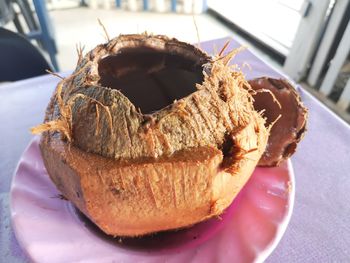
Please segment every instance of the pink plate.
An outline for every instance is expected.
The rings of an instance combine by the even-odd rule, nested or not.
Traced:
[[[188,229],[163,233],[141,238],[126,239],[112,238],[104,234],[94,225],[74,208],[70,202],[59,198],[60,194],[48,177],[38,146],[39,137],[36,137],[30,144],[20,159],[12,184],[11,193],[11,210],[12,224],[18,241],[31,260],[39,262],[161,262],[260,262],[266,259],[276,246],[285,231],[291,215],[294,199],[294,176],[290,160],[277,168],[257,168],[246,186],[220,219],[215,218],[196,225]]]

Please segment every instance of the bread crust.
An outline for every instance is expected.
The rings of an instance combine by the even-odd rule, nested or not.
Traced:
[[[52,180],[65,197],[69,200],[107,234],[115,236],[138,236],[155,232],[186,227],[221,214],[231,203],[250,177],[265,147],[267,138],[263,122],[251,123],[235,135],[235,148],[240,149],[257,149],[248,153],[245,151],[237,152],[236,160],[229,168],[223,166],[224,157],[221,151],[212,147],[199,147],[178,152],[170,157],[162,157],[155,160],[119,161],[83,151],[74,146],[70,146],[58,136],[52,136],[46,133],[42,136],[40,146],[46,169]]]
[[[228,63],[233,53],[223,57],[210,57],[191,45],[162,36],[138,35],[125,35],[114,39],[104,45],[100,45],[79,60],[77,68],[73,74],[59,83],[46,111],[45,122],[38,130],[44,131],[40,145],[45,165],[49,175],[61,193],[107,234],[117,236],[138,236],[165,230],[187,227],[222,213],[229,205],[250,177],[266,146],[268,135],[264,119],[254,108],[249,86],[240,72],[233,72]],[[99,58],[119,52],[122,47],[140,46],[168,52],[174,52],[191,59],[203,67],[203,82],[196,85],[196,91],[160,110],[149,114],[142,114],[129,99],[118,90],[101,86],[97,69]]]

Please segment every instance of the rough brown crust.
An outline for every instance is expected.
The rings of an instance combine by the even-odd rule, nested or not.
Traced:
[[[133,236],[188,226],[222,213],[244,185],[250,176],[266,147],[268,131],[265,127],[265,121],[254,108],[249,86],[240,72],[233,72],[228,63],[235,51],[224,57],[212,58],[193,46],[162,36],[140,35],[124,35],[114,39],[104,45],[100,45],[80,59],[77,68],[73,74],[59,83],[46,112],[45,123],[33,130],[39,132],[44,132],[40,146],[48,173],[60,191],[105,232],[112,235]],[[197,84],[196,91],[160,110],[149,114],[143,114],[120,91],[99,85],[98,60],[108,55],[118,53],[122,48],[145,46],[162,51],[181,54],[203,67],[204,81]]]
[[[268,126],[280,116],[277,122],[271,128],[268,142],[266,150],[258,164],[260,166],[277,166],[284,160],[288,158],[296,151],[297,145],[303,137],[306,131],[306,124],[308,116],[308,112],[303,104],[299,95],[291,83],[284,79],[276,79],[264,77],[248,81],[253,89],[257,91],[260,90],[271,91],[273,95],[278,101],[280,106],[272,101],[274,100],[269,93],[264,92],[260,92],[254,95],[254,108],[259,111],[264,111],[263,115],[266,117]]]
[[[72,144],[88,152],[92,152],[106,157],[119,158],[157,157],[165,154],[169,155],[179,150],[193,147],[208,146],[219,147],[223,144],[225,136],[240,127],[248,124],[253,110],[250,93],[243,87],[242,76],[230,76],[231,69],[220,61],[213,62],[208,56],[194,47],[173,39],[168,39],[162,36],[128,35],[117,38],[105,45],[100,45],[86,55],[71,77],[64,80],[60,83],[62,89],[57,97],[61,96],[64,104],[68,109],[70,117],[69,124],[71,130],[66,132],[72,137]],[[140,45],[140,43],[158,48],[165,48],[170,49],[174,52],[184,52],[186,56],[195,56],[199,63],[206,65],[207,73],[203,83],[197,86],[197,91],[190,95],[175,102],[170,106],[152,114],[143,114],[137,110],[127,97],[117,90],[98,85],[99,78],[96,66],[98,59],[108,54],[117,53],[120,48]],[[62,113],[56,99],[55,108],[52,114],[47,116],[47,121],[56,121],[61,120]]]
[[[52,180],[65,197],[75,204],[78,208],[106,233],[115,236],[138,236],[155,232],[186,227],[220,214],[229,206],[251,175],[265,147],[267,138],[264,125],[259,115],[255,115],[256,122],[252,122],[236,134],[233,147],[239,149],[236,154],[234,163],[227,169],[223,165],[225,157],[219,149],[211,147],[199,147],[176,152],[171,156],[164,156],[154,160],[146,159],[134,161],[128,160],[118,161],[83,151],[62,141],[58,135],[43,134],[40,145],[45,165]],[[247,153],[241,149],[255,149]]]

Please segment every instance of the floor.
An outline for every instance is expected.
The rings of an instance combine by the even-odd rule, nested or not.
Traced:
[[[243,1],[237,0],[225,0],[221,1],[213,0],[208,0],[208,6],[226,19],[239,26],[262,42],[268,45],[277,52],[286,56],[287,56],[293,43],[301,18],[301,11],[304,1],[305,0],[262,0],[247,0]]]
[[[61,71],[72,70],[76,64],[77,56],[75,46],[80,42],[87,52],[98,44],[105,42],[105,37],[102,29],[98,22],[98,18],[102,21],[111,37],[117,36],[122,33],[141,33],[145,31],[156,34],[165,34],[190,43],[197,43],[198,41],[195,24],[192,15],[175,13],[138,12],[134,12],[112,8],[108,10],[104,9],[92,9],[84,7],[79,7],[69,6],[69,8],[50,8],[50,16],[53,22],[59,52],[58,57],[59,66]],[[195,20],[198,28],[200,41],[202,41],[229,36],[247,46],[264,59],[274,66],[280,68],[281,66],[266,54],[257,48],[250,42],[244,39],[210,15],[206,14],[195,15]]]

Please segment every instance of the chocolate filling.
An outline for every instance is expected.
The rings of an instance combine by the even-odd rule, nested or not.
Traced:
[[[264,110],[264,116],[267,120],[268,125],[275,121],[280,114],[281,117],[274,125],[271,130],[267,146],[264,154],[260,160],[258,165],[265,166],[276,166],[283,160],[291,156],[295,152],[297,144],[301,139],[305,131],[305,127],[307,118],[307,110],[302,104],[299,96],[292,85],[288,81],[281,79],[276,79],[264,77],[248,81],[254,90],[270,90],[281,105],[281,109],[273,100],[269,93],[264,92],[254,95],[254,108],[259,111]]]
[[[172,103],[176,100],[180,99],[196,91],[195,84],[203,82],[202,63],[200,58],[196,61],[183,55],[147,47],[139,47],[135,48],[125,48],[120,50],[117,54],[108,56],[99,60],[98,69],[100,78],[99,83],[100,85],[114,89],[120,90],[142,113],[147,114],[161,109]]]

